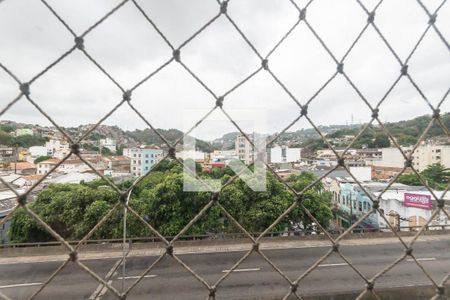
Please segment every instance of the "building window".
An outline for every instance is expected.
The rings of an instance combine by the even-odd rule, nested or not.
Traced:
[[[148,158],[150,156],[147,154],[145,154],[145,158]]]
[[[145,162],[147,165],[149,161],[147,160],[145,160]]]

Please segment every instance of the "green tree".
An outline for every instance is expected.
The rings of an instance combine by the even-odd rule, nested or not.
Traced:
[[[34,160],[34,164],[38,164],[40,162],[47,160],[51,158],[51,156],[40,156]]]
[[[369,144],[371,148],[385,148],[390,146],[390,138],[389,140],[388,136],[379,134],[379,135],[376,136],[373,142],[374,143]]]
[[[448,184],[450,179],[450,169],[446,167],[439,163],[430,165],[424,170],[420,174],[423,179],[431,188],[439,190],[444,190]],[[398,182],[409,185],[418,186],[423,185],[419,178],[415,173],[410,173],[408,174],[403,174],[399,177]]]
[[[404,184],[414,186],[418,186],[422,185],[422,184],[418,177],[415,173],[406,173],[408,174],[403,174],[398,178],[398,182]]]
[[[139,196],[142,200],[148,202],[143,217],[163,235],[175,235],[189,223],[196,215],[211,199],[211,193],[207,192],[183,192],[183,174],[179,173],[167,173],[162,182],[158,183],[153,189],[144,189]],[[209,231],[213,231],[219,226],[216,208],[213,212],[209,212],[203,220],[195,223],[188,232],[191,234],[202,234]]]
[[[0,131],[7,132],[5,133],[10,133],[16,130],[16,127],[12,125],[6,124],[1,124],[0,127]]]
[[[9,134],[5,132],[0,130],[0,145],[4,145],[8,146],[12,145],[12,143],[13,137]]]
[[[12,138],[11,142],[11,146],[12,145],[19,147],[28,148],[34,146],[42,146],[46,143],[47,139],[40,136],[32,135],[21,135],[23,136],[19,136]]]
[[[104,212],[104,202],[110,205],[118,201],[118,197],[116,192],[109,188],[102,188],[94,189],[84,185],[78,184],[55,184],[40,192],[36,201],[28,206],[59,234],[66,239],[80,239],[90,230],[89,225],[93,224],[101,218],[100,211]],[[12,242],[24,242],[47,241],[53,240],[52,236],[34,222],[23,209],[19,209],[12,219],[9,237]],[[110,237],[104,234],[103,238]]]
[[[320,181],[312,185],[317,178],[311,172],[303,172],[298,175],[291,175],[288,179],[288,183],[298,192],[304,191],[307,188],[302,197],[302,204],[317,220],[324,228],[327,228],[332,217],[331,204],[331,193],[324,191],[322,183]],[[294,210],[293,215],[306,227],[310,226],[313,222],[313,221],[308,215],[305,209],[299,207]]]
[[[129,200],[129,206],[147,222],[164,235],[169,236],[178,234],[211,200],[212,194],[208,192],[185,192],[183,188],[185,179],[180,164],[175,161],[166,161],[136,185]],[[81,239],[105,216],[118,201],[118,195],[103,179],[87,183],[75,184],[55,184],[40,192],[35,202],[28,206],[65,239]],[[264,230],[296,200],[293,194],[270,173],[267,173],[267,190],[263,192],[255,192],[239,177],[220,192],[219,203],[243,226],[250,231],[259,232]],[[13,216],[9,234],[12,242],[32,242],[53,240],[52,236],[34,222],[22,208]],[[197,234],[235,232],[240,230],[221,211],[217,205],[213,205],[185,234]],[[303,205],[314,215],[323,226],[327,225],[331,215],[329,195],[321,191],[321,187],[318,183],[304,193]],[[122,237],[124,208],[119,206],[111,215],[95,232],[91,238],[97,239]],[[296,224],[301,224],[306,227],[313,223],[302,207],[298,207],[272,229],[282,231]],[[127,237],[150,236],[154,235],[134,213],[127,212]],[[289,178],[289,184],[298,191],[302,190],[316,179],[311,173],[303,173]],[[202,178],[212,178],[220,175],[223,183],[227,182],[235,174],[228,168],[224,168],[216,174],[207,173],[199,174]],[[118,187],[124,191],[132,182],[122,182]],[[252,180],[260,180],[263,178],[256,178]]]
[[[420,173],[428,182],[428,183],[432,188],[439,189],[445,189],[449,182],[450,178],[450,168],[446,168],[446,167],[439,163],[438,164],[434,164],[429,166],[424,170]]]

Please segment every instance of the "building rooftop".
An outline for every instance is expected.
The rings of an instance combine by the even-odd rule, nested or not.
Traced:
[[[15,163],[10,163],[8,169],[13,170],[18,170],[31,169],[36,168],[36,165],[32,163],[28,162],[19,162]]]
[[[81,181],[88,182],[101,178],[96,174],[92,173],[83,173],[73,172],[75,173],[70,173],[59,176],[48,180],[49,183],[80,183]]]
[[[47,160],[46,160],[39,163],[40,164],[54,164],[54,165],[58,164],[61,160],[56,158],[52,158]]]
[[[107,160],[112,161],[130,161],[130,158],[125,156],[109,156],[104,158]]]

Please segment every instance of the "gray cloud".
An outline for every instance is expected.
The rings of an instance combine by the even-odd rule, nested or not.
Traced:
[[[121,91],[77,50],[32,85],[32,96],[59,124],[71,126],[96,122],[121,100]],[[23,81],[29,80],[73,45],[73,37],[40,1],[10,0],[0,3],[0,62],[8,67]],[[86,49],[124,88],[128,89],[170,58],[171,50],[130,2],[85,37]],[[219,96],[261,66],[260,60],[223,16],[181,50],[182,60]],[[155,127],[170,128],[182,128],[183,110],[188,109],[207,109],[214,106],[215,100],[180,66],[174,62],[137,89],[133,95],[133,103]],[[301,103],[307,101],[314,93],[336,70],[337,66],[302,22],[269,59],[269,66]],[[373,29],[369,28],[345,61],[345,71],[373,106],[381,99],[400,72],[400,66]],[[273,0],[231,0],[229,6],[229,13],[260,53],[265,56],[297,20],[298,13],[289,1]],[[356,1],[315,0],[307,9],[307,19],[339,60],[365,25],[367,16]],[[219,8],[215,0],[137,1],[175,47],[179,45],[199,28],[218,13]],[[268,109],[268,127],[272,133],[280,130],[298,115],[298,107],[280,87],[265,72],[261,72],[225,99],[224,109],[259,107]],[[427,16],[415,1],[387,0],[380,6],[375,19],[378,26],[403,61],[427,26]],[[434,106],[440,101],[449,87],[450,69],[450,52],[431,28],[409,63],[409,71]],[[342,124],[370,120],[370,111],[342,76],[338,76],[310,105],[311,118],[318,124]],[[404,77],[381,106],[381,120],[390,121],[410,118],[431,112],[424,101]],[[120,1],[59,1],[48,1],[79,35]],[[49,123],[28,103],[23,99],[0,118],[33,123]],[[128,129],[142,128],[146,126],[128,107],[122,107],[105,122]],[[0,70],[0,104],[2,108],[18,94],[17,84]],[[436,23],[447,39],[450,33],[450,4],[442,7]],[[222,124],[200,127],[197,134],[209,137],[218,136],[234,128]],[[425,1],[431,11],[440,4],[440,0]],[[445,101],[440,110],[450,111],[449,101]],[[376,1],[363,1],[371,9]],[[293,130],[309,124],[303,122],[296,125]],[[298,1],[299,6],[304,6],[306,1]]]

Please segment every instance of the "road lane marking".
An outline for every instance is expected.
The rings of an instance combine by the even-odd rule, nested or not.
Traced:
[[[249,268],[245,269],[235,269],[231,271],[233,272],[247,272],[256,271],[260,271],[260,268]],[[230,270],[222,270],[223,274],[224,273],[230,272]]]
[[[140,276],[127,276],[123,277],[120,277],[116,278],[119,280],[126,279],[138,279],[142,277]],[[152,278],[157,277],[157,275],[151,274],[149,275],[145,275],[144,278]]]
[[[128,255],[130,251],[130,247],[128,245],[126,253],[122,253],[122,255],[120,258],[113,266],[108,272],[106,275],[105,280],[108,280],[107,284],[111,285],[113,280],[109,280],[118,273],[117,272],[117,271],[119,267]],[[108,289],[107,286],[100,283],[96,289],[93,293],[89,298],[89,300],[93,300],[100,299],[106,293]]]
[[[345,266],[349,264],[345,263],[335,263],[333,264],[321,264],[317,266],[320,267],[325,267],[340,266]]]
[[[437,259],[435,258],[416,258],[417,261],[434,261]],[[410,258],[409,259],[405,259],[407,260],[405,261],[412,262],[415,260]]]
[[[32,286],[40,285],[44,284],[40,282],[36,282],[34,283],[30,283],[16,284],[0,286],[0,289],[11,288],[21,287]]]

